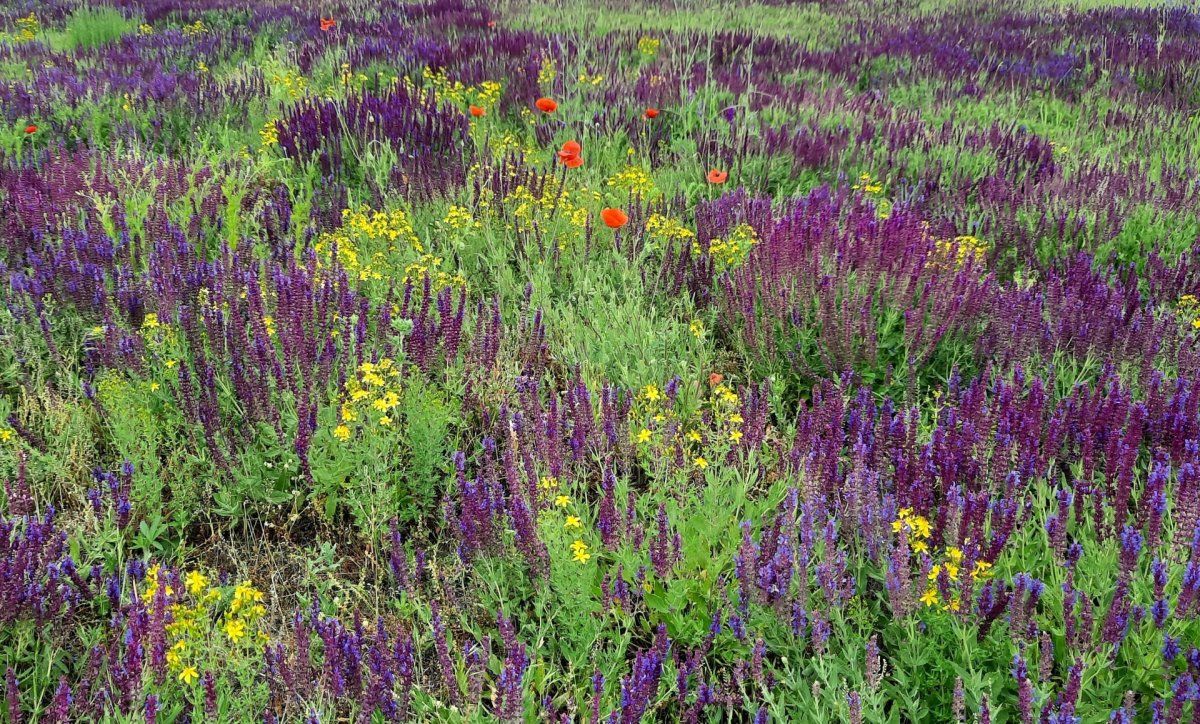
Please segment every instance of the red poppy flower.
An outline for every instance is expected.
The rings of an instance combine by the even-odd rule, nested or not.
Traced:
[[[535,102],[535,106],[541,111],[548,114],[556,111],[558,104],[553,99],[546,97],[541,97]]]
[[[572,140],[563,144],[562,148],[557,155],[561,162],[568,168],[577,168],[583,165],[583,160],[580,154],[582,149],[580,144],[576,141]]]
[[[713,372],[709,376],[709,384],[714,387],[722,383],[724,378],[722,374]]]
[[[484,108],[474,105],[469,105],[469,112],[471,116],[476,118],[484,116],[486,112]]]
[[[714,168],[715,169],[710,169],[706,177],[707,181],[712,184],[722,184],[728,179],[728,173]]]
[[[601,218],[605,225],[613,229],[617,229],[622,227],[628,223],[628,215],[620,209],[612,208],[604,208],[600,213]]]
[[[320,27],[321,31],[326,32],[330,30],[336,25],[336,21],[332,18],[323,18],[323,16],[320,20]]]
[[[25,129],[25,133],[29,135],[36,133],[38,130],[38,126],[34,124],[29,124]]]
[[[647,108],[644,113],[644,117],[648,119],[653,119],[659,116],[660,111],[656,108]]]

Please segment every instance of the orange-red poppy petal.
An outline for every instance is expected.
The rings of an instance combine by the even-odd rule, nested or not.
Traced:
[[[547,97],[543,97],[536,100],[535,105],[539,110],[545,113],[552,113],[556,110],[558,106],[557,102],[550,98]]]
[[[728,173],[714,168],[715,169],[710,169],[706,177],[707,181],[712,184],[722,184],[728,179]]]
[[[628,223],[628,216],[624,211],[614,208],[604,208],[600,213],[602,221],[610,228],[617,229],[622,227]]]

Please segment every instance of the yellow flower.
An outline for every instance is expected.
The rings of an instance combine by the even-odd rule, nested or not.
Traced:
[[[554,500],[555,505],[560,508],[564,508],[568,506],[571,501],[567,496],[563,495],[558,495]]]
[[[946,553],[949,560],[956,564],[961,562],[964,556],[962,550],[952,546],[947,548]]]
[[[706,469],[709,465],[708,461],[702,456],[698,456],[693,461],[696,467],[700,468],[701,470]]]
[[[912,550],[917,553],[924,553],[928,551],[928,544],[921,540],[915,540],[912,545]]]
[[[378,421],[380,425],[385,426],[389,426],[392,422],[392,418],[388,416],[380,417]]]
[[[185,578],[185,584],[189,593],[195,596],[199,594],[208,585],[209,581],[205,575],[198,571],[191,571]]]
[[[246,634],[244,621],[236,619],[228,619],[223,627],[226,634],[232,642],[237,643]]]
[[[661,394],[655,385],[651,384],[646,386],[643,390],[643,395],[647,400],[654,401],[658,400],[661,396]]]
[[[648,442],[651,438],[652,434],[648,429],[643,428],[637,435],[637,443],[644,443]]]
[[[190,686],[200,677],[195,667],[189,666],[181,671],[178,677],[179,680]]]
[[[540,486],[547,491],[556,489],[559,483],[556,477],[552,476],[543,476],[540,480]]]
[[[696,430],[691,430],[686,434],[686,438],[691,441],[697,443],[701,442],[702,438],[700,433]]]
[[[743,437],[743,433],[739,430],[734,430],[730,431],[729,437],[731,441],[736,443],[740,441]]]
[[[7,442],[13,439],[15,434],[13,430],[6,428],[0,428],[0,442]]]
[[[160,326],[156,313],[150,313],[145,315],[142,326],[145,329],[154,329]]]
[[[931,606],[937,603],[938,596],[935,588],[928,588],[920,599],[920,602],[927,606]]]
[[[1200,329],[1200,318],[1198,318],[1193,320],[1192,324],[1193,328],[1198,329]]]
[[[589,547],[583,540],[576,540],[571,545],[574,560],[582,564],[587,562],[590,558]]]
[[[333,434],[338,440],[345,442],[351,436],[351,432],[350,428],[343,424],[334,427]]]
[[[565,529],[576,529],[582,527],[581,520],[576,516],[567,516],[564,526]]]

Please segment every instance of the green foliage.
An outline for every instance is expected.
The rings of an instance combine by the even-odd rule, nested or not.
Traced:
[[[99,6],[97,7],[82,7],[74,11],[67,20],[60,43],[62,50],[74,50],[91,48],[115,41],[122,36],[138,28],[138,21],[128,18],[115,8]]]

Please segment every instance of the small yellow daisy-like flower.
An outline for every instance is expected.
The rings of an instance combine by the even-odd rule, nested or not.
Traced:
[[[392,422],[392,418],[388,416],[380,417],[378,421],[380,425],[385,426],[389,426]]]
[[[553,490],[557,488],[559,484],[557,478],[553,476],[543,476],[540,480],[540,486],[545,490]]]
[[[696,467],[702,470],[707,468],[709,465],[708,461],[702,456],[698,456],[693,461]]]
[[[145,315],[142,326],[145,329],[154,329],[160,326],[157,315],[154,313],[150,313]]]
[[[637,435],[637,443],[644,443],[648,442],[651,438],[652,434],[648,429],[643,428]]]
[[[739,430],[734,430],[730,432],[729,437],[731,441],[736,443],[740,441],[743,437],[743,433]]]
[[[581,519],[574,515],[568,516],[564,524],[564,528],[569,530],[572,529],[577,529],[582,527]]]
[[[570,504],[570,500],[567,496],[563,495],[559,495],[554,499],[554,503],[557,507],[561,508],[565,508]]]
[[[576,540],[571,545],[574,560],[582,564],[587,562],[590,558],[589,547],[583,540]]]
[[[923,553],[928,551],[928,545],[925,541],[917,540],[912,543],[912,550],[917,553]]]
[[[333,434],[338,440],[345,442],[351,435],[351,431],[349,427],[343,424],[334,427]]]
[[[655,401],[661,398],[661,394],[656,385],[651,384],[646,386],[643,390],[643,396],[648,400]]]
[[[692,430],[687,433],[685,437],[690,441],[697,443],[701,442],[702,438],[701,434],[696,430]]]
[[[920,602],[927,606],[931,606],[936,604],[939,599],[935,588],[928,588],[920,599]]]
[[[185,578],[185,584],[189,593],[193,595],[197,595],[206,588],[209,582],[208,578],[202,573],[198,571],[191,571]]]
[[[246,635],[245,622],[237,619],[228,619],[224,626],[224,630],[226,634],[232,642],[236,643]]]
[[[181,671],[178,677],[178,680],[190,686],[199,678],[199,674],[195,667],[189,666]]]
[[[1192,324],[1193,328],[1198,329],[1200,329],[1200,318],[1196,318],[1198,319],[1193,320]]]
[[[174,359],[169,359],[164,362],[167,369],[173,369],[177,366],[178,361]]]
[[[952,546],[947,548],[946,553],[948,559],[956,564],[961,562],[964,556],[962,550]]]

